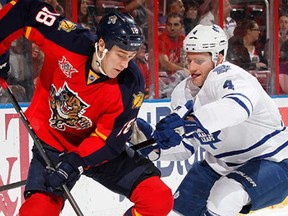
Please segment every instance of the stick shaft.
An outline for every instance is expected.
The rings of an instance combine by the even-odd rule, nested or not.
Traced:
[[[3,89],[5,90],[9,97],[13,106],[18,114],[20,115],[20,118],[28,131],[41,155],[48,167],[55,169],[55,168],[48,156],[39,139],[35,132],[31,126],[22,109],[9,88],[9,87],[6,81],[2,78],[0,78],[0,83]],[[72,207],[78,216],[83,216],[83,214],[80,209],[72,195],[66,185],[63,185],[62,188],[64,191]]]
[[[18,187],[24,186],[26,184],[27,180],[24,180],[20,181],[13,183],[1,186],[0,187],[0,192],[8,190],[17,188]]]
[[[148,147],[155,143],[156,142],[153,138],[148,140],[147,140],[140,143],[132,146],[131,148],[134,150],[140,150],[144,148]]]

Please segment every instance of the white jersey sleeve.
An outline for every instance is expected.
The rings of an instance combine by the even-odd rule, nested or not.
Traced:
[[[194,139],[188,139],[184,138],[182,142],[178,145],[165,150],[161,149],[160,158],[159,156],[158,160],[167,161],[179,161],[189,159],[195,152],[198,148],[198,144],[196,143]]]
[[[198,130],[194,136],[200,146],[206,150],[207,154],[206,160],[211,167],[217,172],[221,174],[225,174],[250,160],[263,159],[275,161],[279,161],[288,158],[288,131],[284,125],[277,107],[273,100],[264,90],[256,78],[251,75],[246,71],[235,65],[228,62],[226,62],[213,69],[209,74],[203,86],[195,98],[194,109],[194,114],[196,121],[207,131]]]
[[[199,89],[192,85],[191,77],[186,78],[177,86],[172,94],[171,106],[174,108],[179,105],[183,105],[192,98],[194,102],[194,110],[193,114],[197,122],[200,126],[190,141],[190,145],[195,149],[199,146],[206,151],[205,159],[210,166],[217,172],[224,175],[251,160],[264,159],[278,162],[288,158],[288,131],[283,123],[282,119],[277,106],[271,98],[265,91],[255,77],[251,75],[246,71],[235,65],[225,61],[224,63],[219,65],[210,72],[203,86]],[[160,160],[173,160],[186,159],[191,153],[182,144],[177,147],[162,151]]]
[[[204,128],[210,133],[229,127],[237,125],[249,119],[259,112],[263,112],[268,111],[267,114],[274,114],[264,119],[256,119],[264,124],[271,125],[279,124],[280,115],[276,106],[271,100],[270,96],[266,94],[262,87],[259,83],[257,79],[244,70],[237,66],[228,62],[222,64],[210,72],[203,86],[195,99],[194,106],[194,114]]]

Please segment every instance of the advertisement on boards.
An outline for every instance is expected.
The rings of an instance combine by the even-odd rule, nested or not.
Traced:
[[[31,157],[31,149],[33,142],[19,116],[15,111],[12,106],[0,106],[0,187],[24,180],[26,180],[28,172],[29,164]],[[106,216],[117,215],[121,216],[132,204],[129,200],[122,196],[109,191],[98,183],[84,176],[83,175],[71,192],[84,215],[90,216],[95,215]],[[198,149],[196,153],[188,160],[182,161],[158,161],[153,163],[161,170],[163,180],[174,192],[181,181],[194,162],[203,159],[204,153],[202,149]],[[16,216],[21,205],[24,201],[23,193],[24,186],[11,189],[0,191],[0,216]],[[145,102],[141,108],[139,116],[140,117],[154,124],[171,112],[170,107],[170,101],[157,101]],[[288,98],[274,98],[284,119],[286,125],[288,125]],[[67,201],[61,214],[65,216],[75,215],[75,213],[68,201]],[[281,205],[273,207],[274,211],[287,207],[287,205],[282,203]],[[24,111],[26,106],[22,106]],[[256,212],[251,214],[256,216]],[[273,216],[278,216],[274,214]]]

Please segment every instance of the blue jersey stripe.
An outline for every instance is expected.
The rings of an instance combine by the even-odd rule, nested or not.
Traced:
[[[253,111],[253,105],[249,98],[246,96],[242,94],[236,93],[238,94],[232,93],[234,94],[228,94],[223,97],[224,98],[228,98],[232,99],[237,102],[240,106],[244,108],[248,115],[249,117],[250,115],[250,110],[246,105],[238,96],[244,97],[250,104],[252,108]]]
[[[221,158],[225,157],[230,156],[241,154],[252,150],[264,144],[266,141],[275,136],[286,129],[286,127],[285,127],[281,130],[277,130],[271,133],[272,134],[267,134],[265,137],[255,144],[251,146],[248,148],[240,150],[227,152],[216,155],[214,156],[217,158]]]
[[[272,152],[262,155],[261,155],[257,157],[255,157],[249,160],[250,161],[260,160],[263,159],[274,156],[275,155],[283,149],[288,146],[288,141],[286,142],[280,146],[275,150]],[[226,162],[226,165],[230,167],[243,165],[244,164],[248,162],[246,162],[239,164]]]

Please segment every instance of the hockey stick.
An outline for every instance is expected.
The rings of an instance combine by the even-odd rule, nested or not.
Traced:
[[[20,181],[13,183],[1,186],[0,187],[0,192],[8,190],[17,188],[18,187],[24,186],[26,184],[27,180],[24,180]]]
[[[47,166],[53,169],[55,169],[55,167],[52,163],[48,156],[39,139],[35,132],[31,126],[22,109],[15,98],[8,85],[6,81],[2,78],[0,78],[0,84],[4,90],[5,90],[9,97],[12,103],[14,108],[18,114],[19,114],[22,121],[33,140],[35,144]],[[63,189],[72,207],[78,216],[84,216],[76,202],[66,185],[62,185],[62,189]]]
[[[18,187],[24,186],[26,184],[27,180],[24,180],[20,181],[13,183],[1,186],[0,187],[0,192],[8,190],[17,188]],[[155,141],[152,137],[152,139],[147,140],[140,143],[132,146],[131,148],[136,151],[139,150],[143,149],[150,146],[155,143]]]
[[[17,188],[18,187],[24,186],[26,184],[27,180],[24,180],[20,181],[12,183],[5,185],[0,186],[0,192],[8,190]],[[155,141],[152,137],[152,139],[147,140],[140,143],[132,146],[131,148],[136,151],[139,150],[143,149],[150,146],[151,145],[155,143]]]
[[[156,142],[152,137],[151,139],[144,141],[138,144],[133,145],[131,148],[136,151],[136,150],[140,150],[150,146]]]

